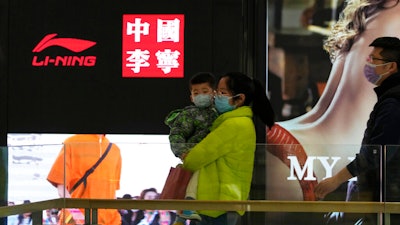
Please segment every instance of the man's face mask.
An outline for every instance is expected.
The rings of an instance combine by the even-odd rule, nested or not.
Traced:
[[[383,66],[388,64],[392,62],[390,62],[381,64],[374,64],[367,62],[365,66],[364,67],[364,75],[369,82],[374,84],[377,85],[377,84],[382,78],[382,77],[388,73],[390,72],[388,71],[382,74],[378,74],[375,72],[375,68],[379,66]]]

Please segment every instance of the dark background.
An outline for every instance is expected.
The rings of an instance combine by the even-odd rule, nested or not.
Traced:
[[[76,0],[60,1],[46,0],[38,2],[32,1],[13,0],[4,3],[8,17],[2,16],[9,21],[3,23],[2,29],[7,35],[2,35],[1,46],[5,55],[3,59],[5,67],[2,77],[7,83],[1,94],[2,101],[1,106],[3,113],[1,127],[9,133],[96,133],[168,134],[168,127],[163,124],[164,117],[173,109],[189,104],[188,78],[195,73],[201,71],[210,71],[217,75],[230,71],[238,71],[247,72],[248,58],[252,56],[248,30],[250,28],[248,10],[256,10],[251,2],[235,0],[183,0],[110,1]],[[185,14],[185,53],[184,78],[163,79],[155,78],[121,78],[122,14]],[[84,54],[98,56],[95,67],[32,67],[32,59],[35,54],[31,51],[43,37],[50,33],[57,33],[59,37],[69,37],[89,40],[97,42],[95,46],[85,51]],[[67,55],[72,53],[60,47],[52,47],[45,50],[49,54]],[[265,73],[260,76],[265,78]]]

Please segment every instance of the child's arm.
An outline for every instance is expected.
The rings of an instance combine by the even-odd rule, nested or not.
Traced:
[[[191,143],[187,143],[188,138],[193,134],[194,128],[194,118],[191,114],[189,110],[183,110],[176,114],[172,116],[174,116],[173,120],[169,120],[170,131],[169,138],[170,143],[172,151],[176,157],[182,158],[182,154],[186,153],[193,146],[189,144]]]

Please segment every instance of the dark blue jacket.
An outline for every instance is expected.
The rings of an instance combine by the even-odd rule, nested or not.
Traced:
[[[392,75],[381,83],[382,84],[374,89],[377,95],[378,99],[370,115],[364,135],[360,152],[352,162],[347,165],[347,168],[352,175],[358,177],[359,200],[366,201],[400,201],[400,152],[397,145],[400,145],[400,73]],[[382,171],[380,168],[381,161],[383,164]],[[384,177],[382,183],[380,177]],[[383,199],[380,197],[381,190]]]

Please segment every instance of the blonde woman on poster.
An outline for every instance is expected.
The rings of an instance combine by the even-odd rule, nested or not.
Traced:
[[[324,49],[329,52],[333,64],[325,90],[315,107],[309,112],[297,118],[278,123],[267,134],[267,143],[271,145],[298,144],[295,148],[280,147],[268,148],[268,153],[275,157],[268,157],[269,168],[278,168],[268,175],[271,183],[279,183],[286,188],[285,195],[278,195],[282,190],[278,190],[278,186],[267,186],[267,193],[269,199],[310,200],[316,200],[313,192],[315,185],[328,174],[320,164],[314,163],[313,179],[301,179],[297,182],[289,182],[287,178],[290,173],[291,162],[287,156],[297,156],[299,165],[304,165],[308,157],[329,154],[343,154],[346,150],[342,146],[358,145],[350,155],[357,151],[362,139],[368,117],[376,100],[372,85],[363,76],[363,71],[366,59],[371,49],[368,45],[376,38],[382,36],[400,37],[400,7],[399,0],[348,0],[341,16],[337,23],[333,26],[331,34],[325,41]]]

